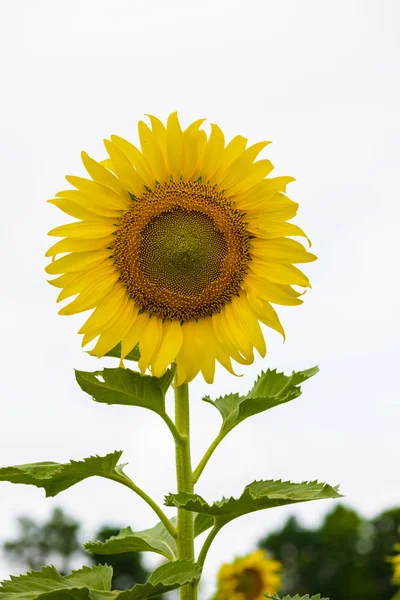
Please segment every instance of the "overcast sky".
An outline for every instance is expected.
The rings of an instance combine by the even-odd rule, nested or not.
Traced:
[[[220,125],[228,138],[241,133],[251,141],[274,140],[263,154],[275,164],[275,175],[293,175],[297,180],[287,191],[301,205],[296,222],[307,231],[319,260],[305,267],[313,285],[301,307],[278,308],[288,336],[285,344],[277,334],[267,330],[268,357],[243,370],[239,380],[220,370],[212,389],[199,378],[191,385],[194,463],[218,431],[219,415],[200,399],[203,395],[247,390],[262,367],[289,371],[320,364],[321,374],[305,384],[303,397],[244,423],[221,444],[198,485],[198,492],[210,500],[238,493],[253,479],[282,478],[297,481],[317,478],[341,485],[347,503],[368,516],[400,502],[399,467],[400,401],[398,387],[399,337],[398,301],[399,287],[399,32],[400,4],[394,0],[261,0],[257,1],[119,0],[0,0],[1,152],[1,414],[0,465],[51,460],[61,462],[123,448],[130,476],[158,500],[174,489],[173,445],[167,428],[156,415],[136,408],[97,405],[77,387],[72,368],[94,370],[106,362],[83,355],[76,332],[84,318],[57,316],[56,290],[46,283],[44,254],[51,241],[45,233],[62,222],[61,212],[44,201],[65,187],[64,174],[84,174],[79,158],[82,148],[98,159],[104,158],[102,139],[114,133],[136,141],[136,122],[149,112],[163,118],[176,109],[185,125],[202,116]],[[58,505],[83,522],[88,540],[101,522],[112,522],[141,529],[155,523],[152,511],[128,490],[108,480],[91,479],[50,500],[38,488],[0,484],[0,540],[15,535],[15,517],[26,513],[43,520]],[[230,524],[217,538],[206,563],[204,594],[211,592],[217,565],[253,548],[257,540],[293,513],[309,524],[316,524],[334,502],[328,501],[258,512]],[[11,566],[1,563],[0,578],[8,575]]]

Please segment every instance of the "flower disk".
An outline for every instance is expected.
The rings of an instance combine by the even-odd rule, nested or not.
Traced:
[[[143,310],[161,319],[188,321],[217,313],[238,294],[248,268],[250,257],[248,235],[240,212],[209,185],[199,182],[188,182],[172,180],[145,193],[139,202],[134,202],[121,220],[113,247],[115,264],[130,298]]]
[[[254,348],[264,357],[266,348],[260,322],[285,335],[272,304],[301,305],[300,292],[291,286],[309,287],[308,278],[292,264],[312,261],[317,258],[291,237],[306,236],[298,226],[288,222],[297,213],[297,204],[285,196],[286,185],[294,179],[288,177],[266,178],[273,168],[269,160],[255,160],[267,141],[248,147],[246,138],[238,135],[227,144],[218,125],[212,125],[209,137],[201,128],[203,120],[196,121],[183,131],[174,112],[165,126],[156,117],[150,117],[151,128],[142,121],[138,125],[141,150],[117,135],[105,141],[108,158],[98,163],[82,152],[82,159],[90,179],[68,176],[66,180],[76,188],[59,192],[50,202],[78,221],[52,229],[48,234],[63,238],[51,247],[46,255],[53,258],[45,271],[58,277],[49,282],[61,289],[57,301],[75,297],[59,313],[69,315],[89,310],[93,311],[81,329],[83,346],[98,338],[92,352],[101,358],[121,341],[121,360],[139,343],[140,355],[139,367],[142,372],[149,368],[154,376],[161,376],[172,361],[176,361],[178,384],[191,380],[201,371],[207,382],[213,382],[216,360],[233,374],[231,359],[241,364],[250,364],[254,359]]]
[[[280,573],[282,569],[282,564],[278,561],[267,558],[264,550],[258,550],[253,553],[244,557],[238,558],[231,564],[224,564],[220,569],[217,576],[218,582],[218,588],[213,600],[264,600],[265,593],[274,594],[281,588],[281,578]]]

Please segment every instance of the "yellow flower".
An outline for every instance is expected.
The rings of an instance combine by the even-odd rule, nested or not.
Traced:
[[[390,557],[388,557],[388,559],[393,565],[393,573],[392,582],[396,585],[400,585],[400,549],[400,544],[395,544],[394,549],[398,551],[399,552],[396,556]]]
[[[245,137],[237,136],[226,145],[221,128],[212,124],[209,137],[201,128],[203,120],[197,120],[183,131],[176,113],[169,115],[166,126],[156,117],[150,116],[150,127],[140,120],[138,127],[141,150],[121,137],[113,136],[104,142],[109,158],[98,163],[83,152],[82,159],[90,179],[67,175],[67,181],[75,188],[59,192],[50,202],[78,221],[52,229],[48,235],[64,238],[52,246],[45,255],[53,259],[46,269],[47,273],[58,276],[51,284],[61,289],[57,301],[77,296],[59,312],[64,316],[95,309],[79,331],[83,335],[82,346],[98,339],[91,353],[101,358],[121,341],[121,360],[139,343],[140,355],[139,368],[143,373],[148,367],[154,376],[161,376],[171,362],[176,361],[178,384],[190,381],[201,371],[207,382],[213,382],[216,360],[233,374],[231,359],[246,365],[254,361],[254,347],[263,357],[267,350],[259,321],[284,335],[284,331],[272,304],[301,305],[300,293],[291,286],[309,287],[309,279],[292,263],[303,263],[317,259],[298,242],[286,236],[306,236],[299,227],[287,221],[295,216],[298,205],[285,195],[286,185],[294,179],[290,177],[265,178],[274,169],[269,160],[255,160],[268,141],[248,146]]]
[[[264,550],[259,550],[249,555],[241,558],[237,558],[233,563],[223,565],[220,569],[217,576],[218,580],[218,588],[215,596],[215,600],[264,600],[264,594],[267,592],[272,595],[278,591],[281,586],[281,576],[282,564],[278,561],[267,558]]]

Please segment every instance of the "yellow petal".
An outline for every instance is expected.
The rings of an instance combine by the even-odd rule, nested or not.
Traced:
[[[239,135],[234,137],[225,148],[222,155],[222,159],[220,164],[217,170],[213,176],[210,180],[211,184],[216,184],[222,175],[233,161],[241,155],[245,151],[247,143],[247,139]]]
[[[64,307],[59,312],[60,315],[71,315],[91,309],[95,307],[101,299],[103,299],[112,288],[118,275],[116,274],[96,280],[89,285],[78,295],[76,299]]]
[[[221,321],[226,335],[230,334],[232,336],[234,344],[245,358],[252,363],[254,360],[254,354],[252,345],[248,337],[240,328],[237,323],[231,304],[227,303],[221,312]]]
[[[200,174],[200,171],[202,162],[199,158],[198,150],[199,144],[199,140],[205,132],[198,130],[205,119],[201,119],[191,124],[183,133],[183,137],[185,158],[182,174],[184,179],[190,179],[195,175]]]
[[[132,322],[136,319],[137,309],[133,302],[131,300],[122,311],[117,321],[113,323],[110,327],[100,334],[99,338],[94,348],[90,353],[100,358],[112,349],[121,341],[132,326]]]
[[[284,221],[292,219],[296,215],[298,208],[298,204],[289,199],[283,194],[278,193],[273,196],[271,200],[254,210],[247,210],[246,217],[250,225],[254,220],[261,232],[263,227],[268,225],[271,220],[276,221]]]
[[[229,189],[229,195],[233,196],[251,188],[258,183],[264,179],[273,169],[272,163],[268,160],[260,160],[253,164],[251,168],[250,174],[241,181]]]
[[[248,189],[241,192],[235,195],[234,199],[238,207],[245,211],[258,210],[262,209],[266,203],[270,201],[279,192],[285,192],[287,185],[296,180],[292,177],[282,176],[280,177],[263,179]]]
[[[156,353],[159,347],[162,329],[162,321],[153,315],[148,321],[140,336],[139,348],[141,357],[138,362],[139,369],[143,373],[149,366],[152,358]]]
[[[66,285],[57,298],[57,303],[67,298],[80,293],[85,292],[100,281],[107,279],[113,284],[117,281],[119,276],[113,266],[109,267],[105,267],[101,265],[100,268],[89,271],[90,272],[85,271],[81,273],[73,279],[73,281]],[[111,290],[112,285],[110,287]]]
[[[317,258],[315,255],[307,251],[302,244],[294,240],[283,238],[277,238],[269,240],[260,240],[256,238],[252,240],[251,254],[269,262],[278,262],[286,264],[314,262]]]
[[[69,252],[83,252],[104,249],[108,249],[114,241],[114,236],[107,236],[105,237],[92,239],[88,238],[66,238],[59,241],[49,248],[45,255],[46,257],[50,257]]]
[[[206,319],[200,318],[196,324],[196,334],[195,341],[198,352],[198,356],[201,357],[200,368],[204,378],[207,383],[212,384],[214,380],[216,359],[213,350],[211,331],[204,324]]]
[[[138,148],[120,136],[112,135],[110,140],[119,147],[126,156],[127,158],[135,168],[140,179],[144,184],[151,188],[155,185],[155,176],[150,164]]]
[[[177,179],[181,176],[184,164],[184,154],[183,135],[176,111],[168,117],[167,124],[167,162],[170,173]]]
[[[84,194],[90,196],[94,204],[102,204],[110,209],[123,210],[128,208],[131,202],[131,200],[127,191],[122,194],[117,194],[111,189],[95,181],[88,180],[80,177],[67,175],[66,180]]]
[[[270,304],[257,298],[254,292],[250,292],[247,297],[250,305],[252,309],[257,317],[261,322],[282,335],[285,340],[285,333],[278,316],[276,312]]]
[[[166,179],[166,165],[163,153],[160,147],[156,137],[147,125],[143,121],[139,121],[138,125],[138,129],[142,152],[145,157],[152,166],[155,177],[158,182],[163,183]]]
[[[196,160],[194,169],[190,176],[192,180],[197,180],[201,175],[201,168],[204,154],[207,143],[207,136],[205,130],[199,130],[196,137]]]
[[[48,235],[58,237],[66,237],[68,236],[78,238],[98,238],[108,236],[115,232],[116,228],[116,224],[111,221],[113,220],[104,220],[81,221],[68,224],[57,227],[48,232]]]
[[[212,319],[208,317],[209,318],[202,319],[202,326],[207,332],[206,346],[209,350],[210,355],[218,361],[224,368],[228,370],[231,374],[236,375],[234,371],[232,366],[231,361],[229,354],[223,347],[219,342],[215,333],[212,321]]]
[[[139,315],[137,314],[136,318],[133,322],[129,330],[122,339],[121,354],[121,359],[124,359],[138,343],[140,339],[143,330],[149,321],[150,317],[148,313],[142,313]]]
[[[107,158],[100,161],[100,164],[104,166],[109,170],[113,172],[114,166],[114,165],[111,159],[109,158]]]
[[[228,329],[228,333],[227,334],[224,326],[222,322],[221,313],[214,313],[212,316],[212,326],[217,340],[221,346],[234,360],[240,364],[245,365],[251,364],[252,360],[243,357],[239,352]]]
[[[167,156],[166,142],[167,136],[167,132],[165,127],[163,123],[156,117],[152,115],[147,114],[146,116],[150,119],[153,134],[163,154],[165,161]]]
[[[183,336],[182,327],[179,321],[165,321],[163,325],[161,342],[157,353],[152,361],[152,374],[156,377],[161,377],[167,368],[177,356],[182,346],[183,340]]]
[[[119,195],[126,196],[126,190],[119,180],[115,175],[102,165],[90,157],[88,155],[86,152],[82,152],[81,155],[82,161],[87,171],[94,181],[96,181],[117,193]]]
[[[44,270],[49,274],[57,274],[68,273],[84,269],[94,268],[94,266],[106,261],[110,254],[110,250],[103,250],[105,251],[85,252],[77,252],[69,254],[57,260],[51,262]]]
[[[299,297],[301,294],[288,285],[277,284],[264,278],[254,276],[254,278],[247,276],[245,281],[243,284],[248,290],[255,289],[260,297],[266,301],[281,305],[293,306],[302,304],[304,302]]]
[[[118,145],[108,140],[104,140],[104,144],[112,162],[114,172],[118,175],[119,179],[123,182],[127,190],[136,196],[140,196],[144,191],[143,183],[140,179],[137,172],[132,165],[123,151],[118,146]]]
[[[120,204],[117,208],[110,205],[108,194],[101,195],[100,193],[93,192],[93,194],[85,193],[76,189],[74,190],[64,190],[56,194],[57,198],[60,198],[65,201],[76,203],[90,211],[94,212],[96,215],[105,217],[118,218],[121,213],[121,209]],[[60,209],[64,210],[61,205],[60,204]],[[129,206],[126,202],[125,207]]]
[[[80,276],[80,273],[68,273],[66,274],[60,275],[60,276],[52,280],[47,280],[49,284],[53,285],[55,287],[59,288],[63,288],[67,285],[71,283],[79,276]]]
[[[181,385],[186,381],[186,372],[184,360],[182,356],[182,354],[179,354],[176,359],[176,385],[180,386]]]
[[[291,265],[285,265],[277,263],[265,262],[267,261],[257,262],[253,259],[249,264],[249,268],[258,276],[268,279],[275,283],[293,285],[298,285],[304,287],[311,287],[308,279],[305,274],[295,267]]]
[[[47,201],[49,203],[56,206],[60,209],[65,213],[75,218],[83,220],[90,219],[97,219],[99,215],[95,212],[85,207],[80,204],[63,199],[59,198],[55,198]]]
[[[221,163],[223,151],[225,146],[225,139],[222,130],[215,124],[211,124],[211,133],[205,150],[201,172],[202,172],[202,180],[205,182],[209,181],[214,174]]]
[[[298,226],[292,223],[269,220],[265,219],[261,221],[258,219],[252,219],[248,224],[248,230],[255,233],[260,243],[270,239],[289,236],[290,237],[305,237],[311,247],[311,242],[302,229]]]
[[[80,329],[78,333],[83,334],[94,334],[94,337],[107,327],[111,326],[111,323],[118,319],[120,313],[125,307],[128,302],[128,296],[126,291],[118,281],[104,299],[99,302],[97,307],[89,318]]]
[[[233,313],[236,317],[239,326],[243,332],[246,332],[252,344],[263,358],[266,353],[266,343],[258,321],[248,302],[246,295],[242,291],[239,298],[234,298],[232,302]]]
[[[270,142],[260,142],[250,147],[237,158],[231,164],[221,176],[221,178],[218,182],[217,187],[218,190],[223,190],[227,191],[244,180],[247,177],[251,175],[252,166],[255,159],[261,150],[267,146]]]
[[[185,373],[185,381],[189,382],[193,380],[200,370],[200,361],[195,342],[196,330],[196,321],[189,321],[182,324],[183,341],[181,349],[177,357],[177,364],[182,363],[183,367],[182,371]],[[178,377],[178,385],[181,385],[182,381],[181,382]]]

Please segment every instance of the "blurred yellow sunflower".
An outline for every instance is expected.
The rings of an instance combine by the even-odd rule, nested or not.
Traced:
[[[272,595],[280,589],[281,585],[281,576],[282,564],[278,561],[267,558],[264,550],[259,550],[251,554],[241,558],[237,558],[233,563],[222,565],[217,576],[217,592],[213,600],[264,600],[264,594],[267,592]]]
[[[399,553],[393,557],[389,557],[388,560],[392,563],[393,567],[393,573],[392,582],[396,585],[400,585],[400,544],[395,544],[394,549]]]
[[[259,322],[285,335],[272,304],[301,305],[300,293],[291,286],[309,287],[309,279],[294,264],[312,261],[317,258],[291,237],[306,236],[299,227],[287,221],[295,216],[298,205],[285,195],[286,185],[294,179],[290,177],[267,178],[273,167],[269,160],[255,160],[269,142],[260,142],[248,147],[245,137],[236,136],[227,145],[220,127],[212,123],[209,137],[201,127],[204,120],[197,120],[183,131],[176,113],[171,113],[165,126],[157,117],[149,116],[150,126],[140,120],[138,127],[141,151],[126,139],[114,135],[104,143],[109,157],[99,163],[82,152],[82,160],[90,178],[67,176],[67,181],[75,188],[59,192],[50,202],[78,221],[51,229],[49,236],[63,237],[45,253],[53,261],[45,268],[48,274],[59,276],[49,283],[61,289],[57,302],[77,296],[59,311],[63,316],[93,310],[79,332],[83,335],[82,346],[97,339],[92,353],[101,358],[121,341],[121,360],[139,343],[140,355],[139,370],[150,369],[154,376],[161,376],[171,362],[176,361],[178,384],[191,380],[201,371],[207,382],[213,382],[216,360],[233,374],[231,359],[241,364],[253,363],[255,348],[263,357],[267,350]]]

